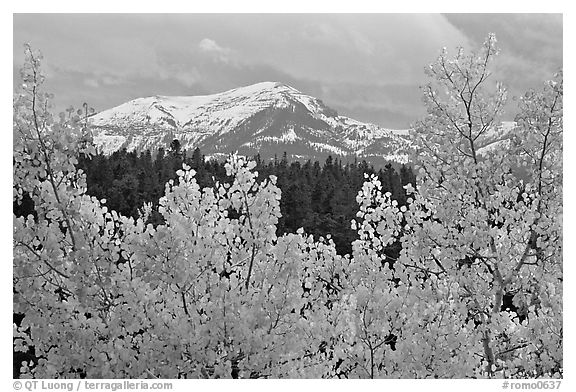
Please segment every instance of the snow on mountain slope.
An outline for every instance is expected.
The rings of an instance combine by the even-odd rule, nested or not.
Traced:
[[[162,147],[166,148],[173,139],[178,139],[183,148],[192,149],[199,146],[206,155],[218,156],[233,152],[249,155],[260,154],[264,159],[279,156],[286,152],[291,157],[301,159],[320,159],[330,154],[349,159],[355,158],[388,159],[405,162],[405,155],[402,151],[407,142],[407,131],[385,129],[375,125],[364,123],[339,115],[320,100],[281,83],[273,82],[263,82],[216,94],[201,96],[182,96],[178,97],[156,96],[136,99],[94,115],[91,120],[95,134],[94,140],[101,151],[108,154],[121,148],[139,151],[150,149],[155,151]]]
[[[485,156],[489,153],[504,148],[509,145],[513,132],[517,124],[513,121],[504,121],[499,126],[493,127],[480,137],[477,142],[479,147],[478,152],[481,156]]]

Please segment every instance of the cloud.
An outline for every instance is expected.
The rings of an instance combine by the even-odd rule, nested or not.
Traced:
[[[530,87],[538,87],[544,80],[549,79],[562,67],[563,59],[562,44],[563,40],[562,23],[562,14],[449,14],[444,17],[450,23],[465,34],[476,45],[480,45],[485,39],[489,33],[495,33],[501,50],[500,54],[494,62],[494,76],[505,82],[515,94],[521,93]]]
[[[354,117],[361,116],[364,121],[380,124],[393,128],[408,128],[414,120],[425,114],[424,106],[413,104],[420,101],[421,93],[417,85],[409,86],[402,84],[361,84],[351,83],[345,84],[336,83],[323,86],[323,100],[337,110],[339,114]]]
[[[140,96],[153,95],[189,95],[213,93],[262,81],[280,81],[322,99],[326,104],[351,117],[384,125],[407,124],[417,119],[423,110],[418,86],[425,82],[424,67],[435,59],[443,46],[452,49],[462,44],[467,50],[477,47],[489,31],[496,31],[503,53],[495,64],[495,76],[506,81],[514,95],[536,85],[562,63],[562,16],[510,14],[503,15],[379,14],[50,14],[14,14],[14,65],[22,64],[22,42],[30,42],[45,54],[49,84],[62,106],[90,100],[97,109],[104,109]]]
[[[301,30],[297,33],[301,39],[315,45],[325,46],[326,45],[336,47],[346,44],[344,32],[328,21],[321,23],[306,23]]]
[[[189,88],[194,86],[200,84],[202,77],[199,71],[194,67],[189,67],[187,68],[179,64],[166,64],[158,67],[158,75],[159,79],[164,80],[174,80],[180,82],[184,86]]]
[[[467,44],[467,38],[440,15],[396,14],[322,14],[320,15],[306,15],[263,22],[259,28],[267,32],[253,39],[265,52],[259,57],[278,68],[287,70],[296,77],[314,79],[327,83],[359,83],[363,84],[376,83],[398,83],[413,84],[422,78],[424,65],[434,59],[439,48],[445,45]]]
[[[114,76],[107,75],[103,75],[101,78],[101,82],[106,85],[111,86],[119,85],[123,82],[122,78],[121,78]]]
[[[84,79],[83,83],[87,86],[94,88],[98,88],[102,86],[121,86],[124,81],[123,79],[112,75],[101,74],[93,73],[95,74],[90,74],[90,76]],[[51,78],[56,76],[55,72],[70,72],[66,70],[53,69]]]
[[[222,47],[216,43],[216,41],[208,38],[204,38],[199,42],[198,47],[201,52],[210,53],[218,60],[226,63],[230,61],[230,56],[232,52],[231,49]]]
[[[482,43],[489,33],[495,33],[502,47],[519,55],[532,57],[552,54],[562,56],[562,14],[445,14],[446,20],[477,44]]]
[[[99,86],[99,84],[97,80],[90,78],[86,79],[84,79],[84,84],[87,86],[94,88],[98,88]]]
[[[198,46],[202,51],[213,52],[222,53],[226,53],[230,50],[221,47],[213,40],[208,38],[204,38],[199,42]]]

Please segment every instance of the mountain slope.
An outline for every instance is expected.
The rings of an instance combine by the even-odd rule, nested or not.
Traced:
[[[318,99],[304,94],[289,86],[274,82],[265,82],[212,95],[183,97],[156,96],[136,99],[97,114],[90,119],[95,130],[95,141],[101,151],[107,154],[121,148],[140,151],[147,149],[155,151],[162,147],[166,148],[173,139],[178,139],[183,147],[190,149],[198,147],[208,156],[218,157],[234,152],[250,156],[259,153],[263,159],[281,156],[285,151],[290,158],[301,159],[321,159],[331,155],[347,160],[357,158],[379,165],[386,160],[405,161],[407,156],[401,152],[406,145],[407,131],[396,131],[361,122],[339,115]]]

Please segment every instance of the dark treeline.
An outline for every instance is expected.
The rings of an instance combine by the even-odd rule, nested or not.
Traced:
[[[393,197],[402,205],[407,201],[403,185],[416,182],[411,167],[387,165],[383,169],[376,170],[364,161],[345,164],[330,156],[323,162],[289,162],[284,153],[283,157],[266,162],[255,156],[260,180],[274,174],[282,194],[280,205],[282,215],[277,227],[277,235],[294,232],[302,226],[306,233],[318,237],[330,234],[340,254],[351,253],[351,244],[356,238],[356,232],[351,229],[350,225],[358,210],[356,196],[365,180],[364,173],[377,174],[383,186],[383,190],[391,192]],[[164,193],[166,181],[177,177],[176,173],[185,162],[196,171],[196,179],[201,188],[214,186],[215,182],[232,181],[226,174],[224,163],[214,160],[206,161],[198,148],[192,152],[181,149],[178,141],[174,140],[166,151],[161,148],[153,158],[149,150],[139,154],[120,149],[109,156],[97,155],[89,159],[80,159],[79,168],[86,172],[88,193],[100,199],[106,199],[107,206],[126,216],[138,217],[138,211],[145,202],[151,202],[156,208],[158,200]],[[163,221],[158,213],[151,216],[151,224],[157,224]]]

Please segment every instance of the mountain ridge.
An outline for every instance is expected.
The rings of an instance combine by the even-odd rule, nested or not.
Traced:
[[[123,147],[130,151],[158,150],[161,146],[166,148],[173,139],[178,139],[184,149],[199,147],[209,156],[217,157],[234,152],[250,156],[259,153],[265,160],[285,153],[295,159],[320,159],[332,154],[344,160],[363,159],[378,165],[386,161],[407,162],[407,155],[402,151],[407,145],[408,130],[395,130],[341,116],[318,99],[280,82],[262,82],[214,94],[195,96],[167,96],[157,95],[135,99],[96,114],[90,120],[95,131],[95,142],[101,152],[108,154]]]

